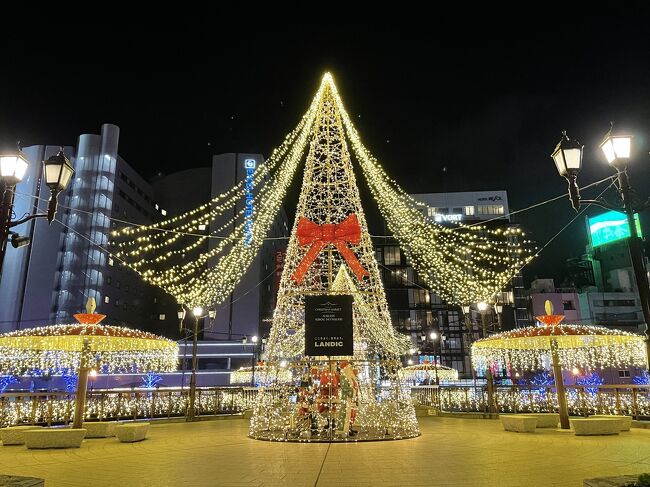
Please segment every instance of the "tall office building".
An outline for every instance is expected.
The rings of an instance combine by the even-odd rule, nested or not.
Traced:
[[[287,215],[282,207],[273,224],[269,235],[270,239],[265,241],[260,252],[227,300],[217,307],[217,314],[211,328],[206,331],[206,337],[226,339],[268,334],[268,326],[264,320],[272,317],[273,288],[276,253],[287,247],[287,240],[281,238],[289,235]],[[222,193],[238,183],[243,181],[244,197],[234,206],[233,211],[212,222],[211,227],[212,232],[223,227],[225,223],[233,219],[235,220],[220,232],[223,236],[232,231],[237,225],[244,224],[244,240],[250,237],[250,226],[255,224],[256,210],[253,198],[257,196],[259,185],[254,188],[251,184],[259,167],[265,161],[261,154],[227,153],[213,156],[212,173],[212,198]],[[211,241],[210,249],[218,243],[216,239]]]
[[[438,361],[459,371],[460,376],[466,378],[471,375],[470,352],[470,339],[461,308],[447,304],[431,291],[410,264],[395,239],[387,238],[382,241],[375,240],[376,256],[382,271],[382,277],[387,296],[393,324],[398,330],[411,336],[414,348],[420,350],[420,360],[432,359],[434,355]],[[427,218],[443,225],[482,223],[489,227],[513,226],[508,216],[509,211],[506,191],[479,191],[475,192],[436,193],[411,195],[417,200],[424,203],[423,212]],[[520,275],[513,278],[509,287],[503,290],[498,300],[505,305],[499,322],[494,315],[494,328],[509,329],[528,324],[528,313],[522,279]],[[472,325],[471,342],[483,336],[480,316],[473,310],[470,318]],[[432,342],[428,335],[431,330],[438,330],[445,340],[441,342]]]
[[[76,172],[68,190],[60,195],[57,221],[50,226],[42,221],[33,222],[15,229],[33,237],[31,246],[14,250],[9,257],[10,264],[3,273],[0,288],[3,292],[0,319],[4,325],[3,330],[47,324],[76,322],[72,315],[83,310],[89,297],[95,298],[99,312],[107,315],[104,324],[115,324],[161,332],[178,327],[173,300],[162,291],[149,285],[111,256],[108,244],[110,230],[120,222],[151,223],[164,216],[166,212],[156,201],[152,187],[118,154],[119,127],[104,123],[101,135],[82,134],[76,148],[64,148]],[[47,199],[35,176],[40,170],[40,161],[59,150],[53,146],[31,146],[23,150],[30,161],[30,175],[18,185],[17,191],[26,201],[17,200],[16,211],[33,211],[39,203],[43,207]]]

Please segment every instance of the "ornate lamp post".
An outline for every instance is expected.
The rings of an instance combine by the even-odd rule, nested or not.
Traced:
[[[191,422],[195,420],[196,377],[196,373],[198,366],[197,350],[198,346],[199,322],[201,323],[201,329],[203,329],[204,318],[208,317],[212,321],[216,316],[216,310],[213,308],[209,308],[207,314],[204,314],[204,309],[199,306],[192,308],[193,322],[193,334],[192,357],[192,368],[190,384],[188,413],[186,417],[186,421]],[[183,308],[177,313],[182,325],[182,321],[185,315],[185,309]]]
[[[67,188],[74,174],[74,169],[61,148],[58,154],[52,156],[43,163],[43,177],[51,193],[47,213],[28,215],[18,220],[11,220],[16,185],[22,181],[28,167],[28,162],[20,150],[12,154],[0,155],[0,179],[2,195],[0,206],[0,275],[6,251],[7,240],[12,234],[11,243],[16,248],[29,244],[29,238],[21,236],[9,229],[37,218],[46,218],[49,223],[53,221],[56,214],[58,194]]]
[[[485,370],[485,374],[487,387],[488,401],[488,413],[496,413],[497,410],[494,398],[495,398],[494,389],[494,381],[490,365],[488,364]],[[487,332],[488,326],[487,324],[488,316],[491,312],[490,305],[485,302],[477,302],[477,308],[481,314],[481,318],[483,339],[487,338],[488,334]]]
[[[626,215],[630,234],[627,240],[634,273],[645,323],[646,363],[650,365],[650,290],[642,245],[635,221],[635,214],[646,209],[650,206],[650,198],[642,203],[631,188],[627,172],[627,165],[632,153],[632,135],[614,132],[613,124],[601,143],[600,146],[609,164],[615,169],[618,182],[617,189],[622,202],[622,206],[611,205],[602,199],[592,200],[585,200],[581,199],[577,183],[577,176],[581,168],[583,147],[579,142],[570,140],[564,131],[562,138],[551,155],[561,176],[566,178],[569,184],[569,198],[573,207],[577,211],[583,203],[596,205],[610,210],[622,212]]]
[[[429,336],[433,343],[434,359],[435,381],[437,386],[439,386],[438,365],[438,361],[436,357],[436,343],[439,337],[438,333],[434,331],[432,331],[429,335]]]

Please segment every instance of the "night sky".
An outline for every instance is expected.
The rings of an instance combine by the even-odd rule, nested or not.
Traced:
[[[210,165],[211,154],[236,151],[268,154],[297,123],[317,88],[324,70],[331,71],[366,145],[404,189],[413,193],[507,189],[511,209],[519,209],[566,192],[566,182],[559,177],[549,156],[564,130],[585,144],[584,166],[578,182],[583,185],[612,174],[597,146],[612,119],[635,134],[638,154],[629,169],[632,185],[645,199],[650,193],[650,42],[640,14],[637,27],[616,21],[618,31],[605,35],[601,18],[574,22],[578,30],[551,27],[539,30],[473,34],[402,36],[396,32],[348,33],[303,32],[296,38],[268,35],[243,36],[241,29],[224,32],[181,23],[171,31],[121,27],[106,42],[76,42],[73,36],[62,45],[3,48],[4,57],[17,75],[0,78],[0,142],[5,147],[20,139],[25,144],[75,144],[80,133],[98,133],[103,122],[120,125],[120,155],[146,177],[190,167]],[[580,254],[586,242],[583,218],[579,218],[525,271],[525,278],[562,276],[563,259]],[[515,217],[542,246],[576,214],[564,199]],[[376,205],[368,199],[363,204],[375,222]],[[645,231],[650,234],[650,218],[643,216]]]

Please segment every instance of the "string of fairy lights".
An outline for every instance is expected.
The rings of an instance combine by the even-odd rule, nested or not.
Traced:
[[[529,327],[497,334],[477,341],[472,344],[472,364],[476,370],[485,370],[488,365],[500,368],[509,367],[515,370],[528,370],[549,369],[551,360],[552,346],[557,346],[559,362],[564,369],[580,368],[591,369],[601,369],[608,367],[646,366],[646,359],[644,337],[619,330],[612,330],[601,326],[569,325],[562,325]]]
[[[451,229],[428,220],[416,201],[393,180],[389,178],[380,164],[363,145],[356,129],[343,105],[341,98],[333,87],[334,95],[353,149],[372,192],[388,225],[410,262],[434,292],[451,304],[463,304],[491,300],[525,264],[533,258],[534,249],[531,242],[526,239],[523,231],[516,227],[491,229],[484,225],[460,226]]]
[[[225,215],[241,201],[245,193],[244,181],[196,209],[152,225],[128,226],[112,233],[116,256],[141,275],[143,279],[166,290],[181,303],[189,306],[219,303],[228,297],[258,252],[269,231],[308,144],[319,136],[314,129],[326,106],[323,102],[325,95],[333,100],[335,116],[341,120],[353,151],[391,232],[396,237],[410,262],[434,292],[451,304],[462,304],[488,300],[505,286],[508,282],[533,256],[533,245],[519,228],[491,229],[484,225],[461,226],[451,229],[427,220],[420,205],[387,175],[379,163],[364,146],[344,106],[330,74],[326,74],[309,108],[299,123],[255,174],[253,183],[258,193],[254,196],[255,214],[251,246],[244,242],[243,208],[226,220]],[[218,243],[208,248],[208,237],[230,231]]]
[[[205,251],[205,237],[201,237],[180,248],[176,248],[185,234],[179,232],[204,232],[217,218],[233,208],[244,195],[245,188],[227,192],[214,200],[209,204],[155,225],[123,228],[112,233],[112,237],[117,250],[114,254],[141,275],[144,280],[164,289],[175,297],[178,302],[191,306],[222,302],[233,290],[257,254],[275,218],[307,145],[316,116],[319,93],[298,126],[285,139],[282,145],[273,152],[265,164],[260,166],[266,169],[253,177],[253,186],[260,189],[253,199],[256,211],[250,243],[243,238],[245,223],[238,223],[244,213],[243,209],[209,233],[217,234],[234,225],[233,230],[214,247]],[[160,265],[176,256],[180,262],[170,266]],[[175,229],[172,235],[159,231],[167,227]]]
[[[90,366],[105,373],[130,373],[138,371],[175,371],[178,364],[178,346],[176,342],[153,334],[123,327],[98,325],[53,325],[26,329],[0,335],[0,375],[31,375],[35,376],[70,373],[78,370],[83,357]]]

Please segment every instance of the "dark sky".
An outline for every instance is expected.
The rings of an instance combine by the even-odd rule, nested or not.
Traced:
[[[295,125],[307,107],[326,69],[333,73],[347,109],[352,114],[366,145],[407,191],[415,193],[462,190],[507,189],[511,208],[518,209],[563,193],[567,185],[558,175],[549,156],[563,129],[585,144],[584,168],[579,180],[584,185],[612,173],[596,146],[613,119],[633,131],[640,150],[630,169],[631,181],[642,196],[650,195],[650,41],[640,12],[627,19],[615,19],[612,32],[604,32],[605,18],[569,19],[564,26],[548,25],[539,29],[524,24],[515,31],[496,25],[494,31],[478,30],[443,34],[432,27],[416,37],[382,30],[329,32],[304,30],[295,38],[282,34],[246,36],[241,28],[227,31],[180,22],[172,30],[120,26],[100,42],[89,36],[69,36],[63,45],[46,43],[34,48],[3,44],[4,58],[17,75],[0,78],[0,141],[4,146],[19,138],[25,144],[75,144],[79,133],[97,133],[105,121],[121,127],[120,155],[146,177],[192,166],[208,166],[212,153],[246,151],[268,154]],[[560,236],[526,272],[526,278],[560,276],[564,258],[581,253],[586,241],[582,217]],[[541,246],[575,215],[566,200],[561,200],[516,217]],[[363,203],[371,213],[375,203]]]

